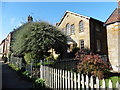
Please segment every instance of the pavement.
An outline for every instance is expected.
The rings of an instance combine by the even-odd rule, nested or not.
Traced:
[[[19,90],[17,89],[24,90],[28,90],[33,87],[32,86],[33,83],[29,81],[24,80],[15,72],[17,71],[12,70],[8,65],[2,62],[2,90]]]

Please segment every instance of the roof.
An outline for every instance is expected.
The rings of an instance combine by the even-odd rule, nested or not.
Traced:
[[[57,23],[58,27],[60,25],[64,18],[67,14],[68,13],[72,14],[76,16],[82,17],[88,19],[90,19],[90,17],[84,16],[70,11],[66,11],[61,19],[59,23]]]
[[[120,8],[116,8],[106,21],[105,23],[106,25],[109,24],[120,21]]]

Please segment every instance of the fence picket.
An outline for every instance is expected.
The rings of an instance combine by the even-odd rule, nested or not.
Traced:
[[[67,70],[65,70],[65,86],[66,90],[68,87],[67,76]]]
[[[51,68],[49,68],[49,77],[50,79],[49,84],[51,88]]]
[[[113,81],[109,80],[109,88],[112,89],[112,82]]]
[[[90,79],[90,86],[92,90],[93,90],[94,86],[93,80],[93,76],[91,76]]]
[[[74,80],[73,79],[73,72],[71,72],[71,88],[73,88],[74,81],[73,83]]]
[[[60,80],[59,70],[58,68],[58,74],[57,74],[58,76],[57,80],[58,79],[57,83],[58,85],[58,90],[60,88],[59,85],[60,84],[59,81],[60,81],[59,78]]]
[[[76,81],[76,73],[74,73],[74,88],[76,89],[77,88],[76,83],[77,79]]]
[[[82,89],[84,89],[84,77],[82,73],[81,77],[82,75],[81,85],[82,83]]]
[[[62,70],[60,70],[60,88],[62,88]]]
[[[53,82],[53,88],[55,88],[55,69],[53,69],[53,74],[54,78],[53,80],[54,84]]]
[[[51,87],[54,88],[53,86],[54,82],[53,83],[54,79],[54,69],[52,67],[52,71],[51,75],[52,73],[51,82],[52,83]]]
[[[99,88],[100,85],[98,77],[96,77],[96,89],[99,90],[100,86]]]
[[[58,77],[57,72],[57,68],[56,70],[56,90],[58,88],[57,83],[57,79]]]
[[[120,87],[119,82],[117,80],[116,87],[118,90]]]
[[[79,90],[81,86],[80,85],[80,73],[78,73],[78,88]]]
[[[70,90],[70,72],[68,70],[68,87]]]
[[[64,81],[65,83],[64,79],[65,81],[65,77],[64,73],[65,73],[63,69],[63,89],[65,88],[65,84]]]
[[[105,84],[105,80],[103,78],[102,83],[102,87],[101,88],[105,90],[106,86]]]
[[[86,88],[89,89],[89,78],[87,74],[86,76],[86,80],[85,85],[86,83]]]

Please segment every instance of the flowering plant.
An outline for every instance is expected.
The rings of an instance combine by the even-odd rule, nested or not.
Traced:
[[[78,63],[77,67],[77,71],[82,73],[85,74],[97,76],[100,80],[101,79],[106,76],[104,75],[109,72],[110,69],[109,64],[107,61],[102,60],[99,56],[100,55],[94,55],[96,54],[89,52],[91,53],[87,53],[83,51],[85,50],[80,50],[80,51],[76,53],[76,59],[81,61],[82,62]]]

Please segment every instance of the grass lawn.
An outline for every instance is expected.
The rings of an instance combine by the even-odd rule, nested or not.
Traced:
[[[117,88],[116,87],[117,80],[120,84],[120,76],[112,76],[112,77],[105,79],[106,85],[106,87],[110,87],[108,86],[109,84],[109,80],[113,81],[112,82],[113,88]],[[102,85],[102,80],[100,80],[100,85]]]

